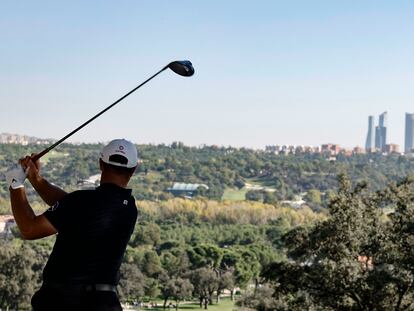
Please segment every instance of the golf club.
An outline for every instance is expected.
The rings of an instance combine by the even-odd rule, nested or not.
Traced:
[[[84,123],[74,130],[50,146],[32,158],[33,162],[39,159],[64,141],[71,136],[104,113],[120,102],[128,96],[162,72],[168,68],[179,75],[187,77],[194,75],[194,69],[191,62],[187,60],[181,61],[174,61],[170,63],[163,68],[155,74],[123,96]]]

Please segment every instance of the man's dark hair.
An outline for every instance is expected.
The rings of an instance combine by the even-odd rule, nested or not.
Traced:
[[[118,175],[122,175],[129,178],[134,174],[135,170],[136,167],[129,168],[125,167],[117,166],[110,164],[107,163],[100,159],[100,163],[101,162],[103,167],[106,171],[111,172]]]

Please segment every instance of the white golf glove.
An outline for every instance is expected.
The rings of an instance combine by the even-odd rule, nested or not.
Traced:
[[[26,173],[20,165],[19,165],[9,169],[6,173],[6,179],[8,184],[12,189],[16,189],[24,187],[24,181],[26,177]]]

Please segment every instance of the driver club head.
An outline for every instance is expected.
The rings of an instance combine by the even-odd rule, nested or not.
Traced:
[[[168,69],[169,68],[176,73],[182,76],[188,77],[193,75],[194,73],[194,67],[193,67],[191,62],[187,60],[182,60],[184,61],[176,61],[172,62],[168,65]]]

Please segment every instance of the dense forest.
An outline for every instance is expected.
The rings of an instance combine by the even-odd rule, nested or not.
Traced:
[[[275,155],[261,151],[210,146],[195,148],[175,143],[170,146],[138,145],[141,161],[140,166],[131,183],[139,211],[139,219],[128,247],[121,269],[120,295],[123,302],[161,301],[165,307],[171,301],[178,307],[183,300],[197,301],[203,309],[220,302],[221,296],[230,295],[238,307],[259,310],[414,310],[414,268],[412,262],[413,255],[414,201],[413,180],[409,178],[414,160],[398,155],[383,156],[378,154],[358,155],[347,157],[339,155],[334,162],[319,154]],[[41,282],[41,271],[53,244],[54,237],[36,241],[22,241],[15,229],[13,234],[0,240],[0,308],[24,308],[29,306],[30,297]],[[99,173],[97,161],[101,145],[64,145],[43,159],[43,176],[69,191],[81,187],[78,182]],[[202,183],[209,186],[209,190],[192,199],[176,198],[164,191],[177,181],[191,183]],[[22,155],[41,150],[43,146],[0,145],[0,165],[2,172]],[[307,206],[297,209],[282,204],[282,200],[306,193]],[[7,188],[3,179],[0,196],[0,212],[10,214]],[[244,200],[229,200],[224,196],[228,190],[244,192]],[[31,202],[39,212],[44,207],[28,185]],[[263,188],[246,189],[249,183]]]
[[[385,187],[388,183],[401,180],[414,170],[414,159],[396,154],[386,156],[376,153],[365,155],[361,154],[348,157],[341,154],[336,157],[336,161],[332,161],[322,154],[313,154],[303,153],[291,155],[277,155],[258,150],[215,146],[189,147],[179,143],[168,145],[138,145],[141,162],[139,168],[130,185],[137,200],[169,200],[172,196],[165,190],[175,182],[206,184],[210,189],[199,194],[210,199],[221,200],[228,190],[244,190],[244,198],[272,203],[276,201],[292,199],[297,195],[313,190],[327,195],[337,189],[337,175],[345,172],[356,182],[368,180],[370,189],[377,190]],[[69,191],[79,188],[78,182],[99,173],[97,162],[102,144],[85,144],[79,145],[63,144],[43,158],[43,175],[51,181]],[[46,146],[32,145],[25,146],[0,144],[0,175],[20,157],[41,150]],[[0,198],[7,198],[7,186],[2,178],[0,190]],[[246,188],[247,184],[260,186],[252,189]]]
[[[280,237],[297,226],[308,226],[327,217],[322,214],[318,214],[307,208],[297,210],[254,202],[243,202],[236,204],[224,204],[210,201],[176,199],[160,204],[148,201],[139,203],[140,216],[126,253],[121,269],[121,282],[119,288],[122,301],[131,303],[161,301],[166,305],[172,301],[177,307],[182,300],[195,300],[204,308],[220,302],[221,295],[231,295],[233,299],[251,285],[258,286],[262,282],[261,271],[272,262],[285,260],[285,254],[280,245]],[[13,235],[0,240],[0,308],[18,308],[23,309],[29,306],[31,296],[40,285],[41,279],[41,272],[54,241],[54,237],[44,239],[37,241],[25,241],[20,239],[16,228]]]

